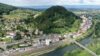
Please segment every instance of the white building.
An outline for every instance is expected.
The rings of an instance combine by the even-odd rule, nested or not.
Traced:
[[[6,38],[14,38],[16,35],[16,33],[12,32],[8,32],[6,36]]]
[[[49,45],[50,45],[51,39],[46,39],[45,41],[46,43],[44,44]]]

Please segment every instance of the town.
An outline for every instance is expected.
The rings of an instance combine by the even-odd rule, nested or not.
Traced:
[[[20,40],[13,42],[14,41],[10,42],[12,43],[0,42],[0,45],[3,49],[4,47],[4,51],[1,53],[0,54],[0,55],[5,56],[9,56],[7,55],[13,56],[15,53],[15,56],[17,52],[17,54],[20,53],[24,53],[29,51],[30,52],[32,50],[37,50],[41,48],[41,49],[45,47],[49,47],[51,45],[52,47],[52,44],[56,43],[63,40],[67,37],[73,36],[74,39],[86,32],[91,26],[92,24],[92,18],[90,17],[86,18],[84,15],[80,16],[81,17],[83,21],[80,26],[80,30],[79,30],[76,32],[71,33],[67,34],[66,34],[62,36],[58,34],[51,34],[47,35],[42,33],[41,34],[40,36],[36,36],[38,37],[34,39],[35,40],[31,39],[32,41],[33,42],[28,41],[28,38]],[[17,33],[11,32],[6,32],[8,33],[5,38],[12,38],[13,39],[16,34]],[[15,48],[11,46],[15,46],[15,45],[19,45],[21,47],[17,48],[15,47]],[[9,49],[5,49],[9,46],[10,48],[10,46],[13,48]],[[35,33],[38,34],[39,34],[38,31],[37,29]],[[24,48],[19,48],[22,47]]]
[[[37,0],[32,0],[28,1],[24,0],[0,0],[0,56],[100,56],[100,10],[98,2],[100,2],[100,1],[94,1],[86,0],[88,1],[83,0],[79,0],[75,1],[69,0],[47,0],[43,1]]]

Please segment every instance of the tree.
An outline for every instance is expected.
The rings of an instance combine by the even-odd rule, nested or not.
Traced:
[[[95,26],[95,34],[97,38],[100,37],[100,22],[98,22]]]
[[[7,13],[7,14],[11,11],[17,9],[16,7],[8,5],[1,3],[0,4],[0,14]]]
[[[71,31],[68,29],[73,28],[73,25],[75,21],[80,20],[79,23],[81,22],[81,19],[78,17],[73,13],[65,9],[64,7],[60,6],[53,6],[49,8],[41,14],[36,18],[35,19],[35,23],[38,29],[44,31],[44,33],[63,33],[67,31]],[[79,26],[78,22],[74,24],[77,25],[78,24]]]
[[[22,39],[21,34],[18,32],[17,32],[15,37],[14,38],[15,40],[19,40]]]

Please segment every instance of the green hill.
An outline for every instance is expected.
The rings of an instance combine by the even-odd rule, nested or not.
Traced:
[[[38,29],[44,31],[44,33],[64,33],[68,32],[77,31],[78,28],[80,24],[81,20],[81,19],[71,12],[65,9],[64,7],[60,6],[53,6],[49,8],[40,15],[35,19],[36,23]]]
[[[13,6],[0,3],[0,14],[4,13],[8,13],[8,12],[13,10],[17,8]]]

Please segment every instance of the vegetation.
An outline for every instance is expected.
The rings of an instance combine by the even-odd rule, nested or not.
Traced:
[[[2,48],[0,48],[0,52],[3,51],[5,50]]]
[[[11,42],[13,40],[11,38],[7,38],[3,37],[1,38],[0,36],[0,41],[7,42]]]
[[[81,22],[82,21],[79,17],[74,14],[75,13],[79,15],[82,12],[77,13],[77,11],[73,13],[65,9],[64,7],[60,6],[53,6],[49,8],[41,13],[39,13],[39,11],[32,10],[26,9],[19,9],[15,7],[8,5],[0,3],[0,41],[4,41],[9,42],[13,40],[10,38],[6,38],[7,35],[11,35],[6,33],[8,32],[11,33],[13,33],[11,32],[15,33],[16,36],[14,36],[14,40],[19,40],[24,38],[27,37],[27,38],[30,37],[30,41],[31,41],[33,36],[34,36],[36,29],[39,29],[39,31],[42,31],[47,34],[52,33],[56,33],[60,34],[65,33],[74,32],[78,30]],[[100,22],[96,22],[95,29],[93,33],[93,37],[94,37],[93,43],[92,43],[87,47],[90,49],[96,53],[96,54],[100,54],[100,37],[99,39],[100,35]],[[91,56],[91,54],[90,54],[86,51],[82,49],[75,49],[75,50],[69,53],[70,52],[66,52],[64,56]],[[16,45],[7,46],[8,50],[10,48],[17,48],[28,47],[26,46],[21,46],[18,44],[14,44]],[[99,21],[100,15],[93,12],[94,13],[91,13],[93,17],[93,14],[95,14],[95,17],[94,18]],[[88,14],[88,12],[84,12],[87,14]],[[88,33],[87,31],[86,35]],[[91,32],[90,30],[89,32]],[[35,16],[37,17],[34,17]]]
[[[2,14],[0,20],[0,32],[1,30],[0,35],[0,37],[6,37],[8,31],[10,33],[12,32],[17,35],[13,37],[15,38],[13,39],[18,40],[22,39],[26,36],[27,37],[33,37],[35,33],[36,29],[39,29],[39,31],[42,31],[47,34],[50,33],[57,33],[59,34],[72,32],[77,31],[80,25],[81,19],[71,12],[65,9],[64,7],[60,6],[53,6],[44,11],[45,12],[39,13],[39,11],[32,10],[26,9],[18,9],[18,8],[15,10],[13,10],[12,8],[15,8],[15,7],[7,5],[1,4],[1,8],[3,6],[7,6],[3,8],[5,8],[5,10],[8,10],[10,11],[8,11],[8,12],[0,10],[3,12],[0,12]],[[10,10],[8,9],[10,8],[11,9],[12,9],[12,10]]]
[[[86,47],[88,48],[94,52],[98,55],[100,54],[100,50],[99,52],[100,48],[100,43],[99,45],[100,41],[100,37],[99,39],[100,35],[100,30],[99,32],[100,28],[100,22],[96,21],[95,20],[96,23],[93,34],[92,35],[94,39],[92,40],[93,42]],[[76,49],[71,52],[67,52],[63,55],[66,56],[90,56],[92,55],[85,50],[81,49]],[[96,20],[97,20],[97,19],[96,18]]]
[[[0,14],[6,13],[10,13],[8,12],[16,9],[17,9],[17,8],[10,5],[8,5],[0,3]]]
[[[100,22],[98,22],[95,27],[95,31],[94,34],[95,32],[95,37],[98,38],[100,37]]]
[[[29,36],[35,34],[33,32],[35,31],[36,27],[34,24],[34,15],[38,13],[38,11],[31,10],[25,9],[15,9],[17,10],[9,11],[9,14],[5,14],[7,13],[5,12],[2,13],[6,13],[2,15],[1,14],[0,23],[0,29],[1,33],[0,31],[0,37],[6,37],[8,31],[9,33],[12,32],[16,34],[16,35],[14,39],[17,40],[21,39],[26,35],[27,36],[31,37]],[[22,34],[23,32],[24,36],[22,38],[22,36],[21,32]]]
[[[35,19],[36,24],[38,29],[44,31],[44,33],[63,33],[75,31],[77,30],[80,24],[81,20],[81,19],[71,12],[65,9],[64,7],[60,6],[53,6],[49,8],[41,14],[36,18]]]

